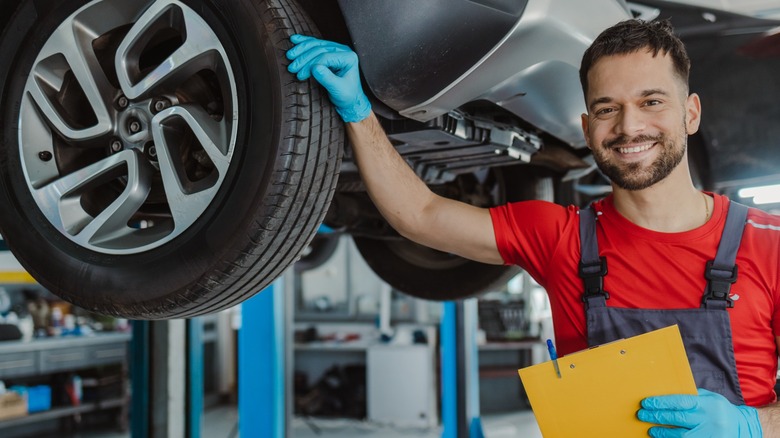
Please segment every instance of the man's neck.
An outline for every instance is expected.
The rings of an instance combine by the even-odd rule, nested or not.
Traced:
[[[673,181],[675,177],[671,176],[647,189],[636,191],[629,191],[613,186],[613,197],[615,207],[620,214],[633,223],[641,227],[655,231],[664,232],[681,232],[691,230],[702,226],[709,218],[713,202],[711,197],[705,196],[694,187],[688,176],[686,184],[684,177],[681,181]]]

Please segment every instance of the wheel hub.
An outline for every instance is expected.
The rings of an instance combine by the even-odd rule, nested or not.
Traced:
[[[127,109],[118,113],[116,119],[115,124],[118,136],[123,143],[123,149],[137,149],[143,151],[144,145],[153,140],[151,128],[151,123],[153,115],[148,109],[149,101],[138,103],[133,103],[128,106]]]

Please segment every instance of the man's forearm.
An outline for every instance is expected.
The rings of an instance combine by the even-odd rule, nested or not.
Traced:
[[[422,220],[422,211],[434,195],[397,152],[390,142],[375,115],[371,113],[369,117],[357,123],[346,123],[347,130],[361,176],[368,190],[369,195],[382,214],[399,233],[406,235],[414,231]]]
[[[757,408],[760,422],[762,427],[764,437],[769,438],[780,437],[780,401],[772,404]]]

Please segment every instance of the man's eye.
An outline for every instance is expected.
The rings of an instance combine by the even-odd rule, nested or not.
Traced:
[[[647,106],[653,106],[658,105],[662,103],[660,100],[649,100],[645,102],[646,107]]]
[[[612,108],[601,108],[603,109],[599,109],[596,111],[596,115],[606,115],[613,112],[615,110]]]

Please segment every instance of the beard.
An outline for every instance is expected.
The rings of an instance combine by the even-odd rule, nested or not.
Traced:
[[[682,135],[676,142],[663,134],[656,136],[642,135],[632,138],[622,135],[610,140],[603,141],[599,153],[594,151],[593,155],[599,170],[616,185],[624,190],[635,191],[647,188],[666,178],[680,163],[684,157],[687,145],[686,136]],[[661,148],[661,152],[652,164],[646,167],[641,163],[619,163],[610,159],[613,148],[633,143],[641,142],[655,142]]]

